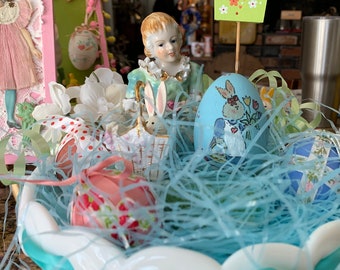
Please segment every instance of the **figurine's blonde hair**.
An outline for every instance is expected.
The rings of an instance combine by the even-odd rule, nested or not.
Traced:
[[[178,30],[178,41],[181,47],[182,43],[182,39],[183,37],[178,24],[174,18],[167,14],[162,12],[153,12],[144,19],[141,25],[141,29],[142,39],[144,46],[144,52],[147,57],[152,57],[152,55],[151,51],[154,45],[153,44],[151,37],[154,34],[160,31],[165,31],[170,28],[173,27]]]

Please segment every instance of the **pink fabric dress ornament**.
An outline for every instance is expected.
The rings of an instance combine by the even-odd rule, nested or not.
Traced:
[[[3,6],[0,9],[0,34],[1,38],[0,47],[0,61],[1,65],[0,76],[0,90],[14,89],[16,90],[25,89],[37,84],[38,80],[35,73],[35,66],[30,49],[26,41],[24,40],[20,29],[26,28],[30,21],[32,9],[26,0],[14,1],[14,7],[9,7],[9,2],[5,2]]]

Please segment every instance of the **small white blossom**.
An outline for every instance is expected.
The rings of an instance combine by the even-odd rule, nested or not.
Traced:
[[[125,85],[121,75],[116,72],[114,72],[107,68],[100,68],[92,72],[89,77],[85,79],[85,84],[80,87],[79,96],[79,103],[74,108],[75,114],[85,120],[91,122],[96,121],[115,110],[119,109],[122,105],[122,101],[125,96],[127,85]]]
[[[227,14],[228,12],[228,7],[224,5],[222,5],[219,9],[220,13],[223,14]]]
[[[256,8],[257,6],[258,1],[256,0],[250,0],[248,3],[250,8]]]

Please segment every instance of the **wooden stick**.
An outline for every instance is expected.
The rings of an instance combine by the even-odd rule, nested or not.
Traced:
[[[235,61],[235,73],[238,73],[239,71],[239,67],[240,59],[239,61],[240,47],[240,22],[235,22],[237,23],[236,36],[236,44]]]
[[[17,200],[17,199],[19,192],[19,185],[17,184],[12,184],[11,186],[12,194],[15,200]]]

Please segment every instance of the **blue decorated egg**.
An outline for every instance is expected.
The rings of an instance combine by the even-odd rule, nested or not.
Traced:
[[[267,119],[265,115],[265,109],[258,91],[252,83],[245,77],[239,74],[234,73],[230,73],[221,76],[214,81],[207,90],[202,99],[199,105],[195,121],[194,134],[194,141],[195,149],[207,152],[209,156],[216,160],[223,161],[233,158],[243,157],[246,155],[255,154],[261,152],[266,148],[268,128],[263,127]]]
[[[302,138],[290,146],[288,150],[291,155],[291,168],[295,169],[288,172],[288,177],[291,182],[288,193],[301,197],[302,201],[307,202],[311,202],[335,198],[335,196],[340,195],[340,190],[337,190],[340,183],[340,168],[339,145],[339,138],[335,134],[328,132],[319,132],[319,134]]]

